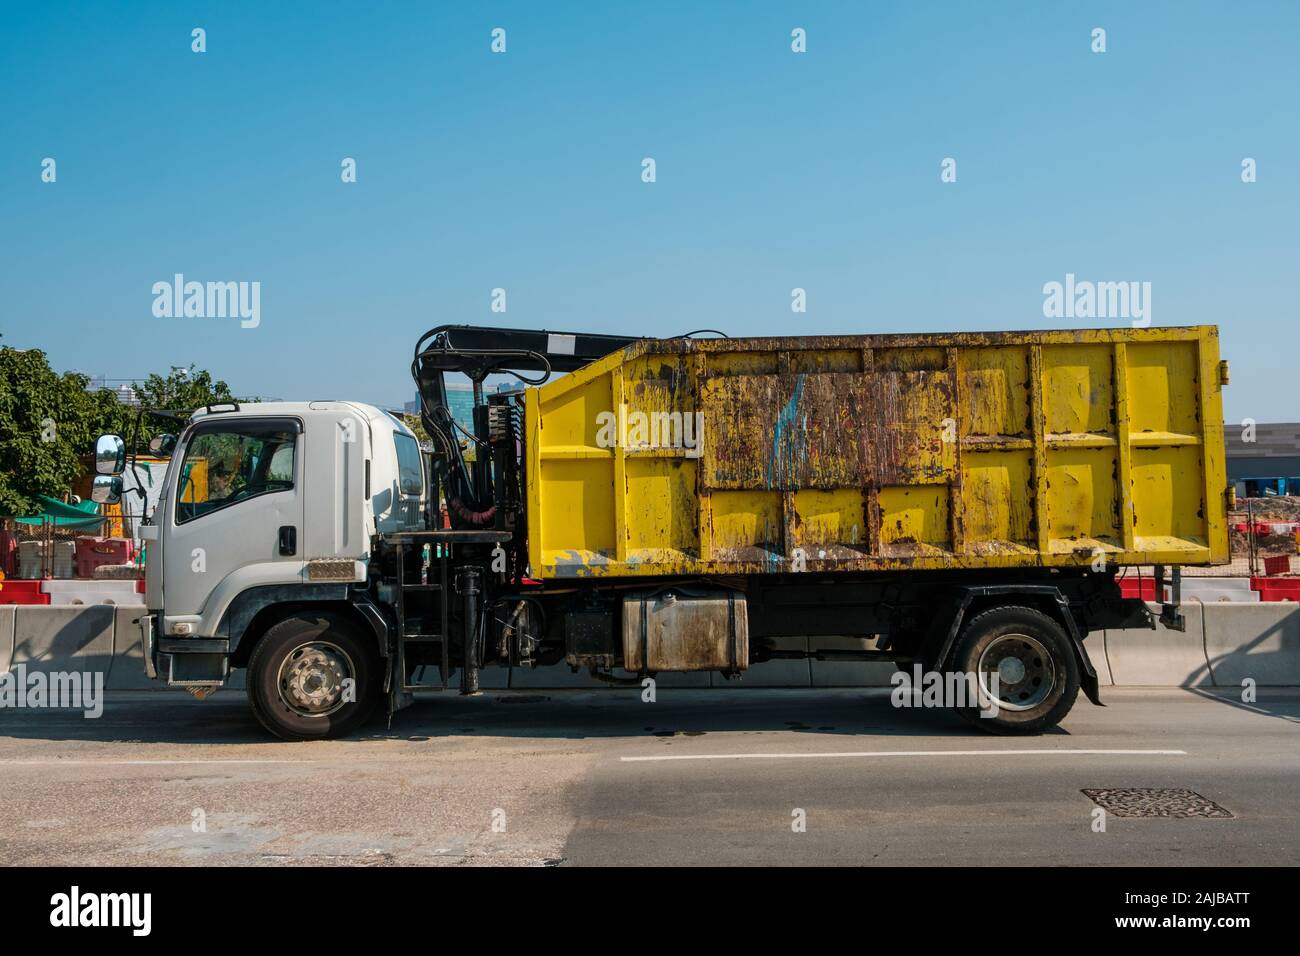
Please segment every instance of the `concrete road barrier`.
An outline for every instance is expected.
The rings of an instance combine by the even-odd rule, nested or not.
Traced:
[[[1210,605],[1205,606],[1205,646],[1215,685],[1239,687],[1246,678],[1261,686],[1300,686],[1300,605],[1290,603],[1266,602],[1261,604],[1236,606]]]
[[[45,579],[41,584],[41,592],[49,595],[51,606],[91,606],[99,604],[133,606],[142,602],[142,596],[136,589],[136,580],[120,580]]]
[[[28,672],[79,671],[100,672],[105,675],[105,684],[113,663],[114,607],[104,605],[92,606],[15,606],[14,636],[11,666],[23,664]]]
[[[728,679],[720,673],[710,673],[711,686],[717,688],[738,689],[771,687],[811,687],[811,677],[809,660],[805,659],[778,659],[750,665],[739,678]],[[773,646],[778,650],[806,653],[808,648],[808,638],[777,638]]]
[[[552,689],[573,688],[577,689],[606,688],[616,685],[594,678],[584,669],[575,674],[563,663],[554,666],[535,669],[517,668],[510,669],[508,686],[512,689]],[[710,686],[709,679],[711,675],[707,672],[665,673],[656,675],[656,686],[671,688],[706,688]],[[506,669],[488,668],[481,672],[482,678],[487,679],[493,670],[506,675]],[[618,670],[616,676],[631,678],[635,676]],[[487,685],[481,681],[481,685],[487,690]]]
[[[114,690],[132,690],[151,689],[161,686],[144,674],[142,635],[139,620],[147,611],[144,605],[114,607],[113,642],[113,665],[108,677],[107,688]]]
[[[480,687],[484,690],[505,689],[509,687],[509,671],[501,668],[490,668],[480,672]],[[411,679],[412,683],[431,690],[436,690],[440,688],[439,668],[435,665],[427,665],[416,669]],[[450,678],[449,690],[459,686],[460,674],[458,669]]]
[[[0,672],[20,663],[29,671],[99,671],[105,674],[105,688],[112,690],[141,690],[166,689],[166,684],[149,679],[144,673],[142,637],[138,619],[146,610],[143,605],[122,605],[50,606],[0,606]],[[245,686],[243,670],[233,673],[226,687],[239,690]]]
[[[1097,674],[1099,687],[1107,687],[1115,684],[1105,646],[1104,632],[1094,632],[1085,639],[1084,648]]]
[[[13,654],[14,644],[14,626],[16,607],[12,605],[0,605],[0,672],[8,671]]]
[[[583,689],[610,686],[591,677],[586,670],[580,670],[576,673],[563,663],[554,666],[541,668],[517,668],[508,670],[500,668],[488,668],[481,672],[480,686],[487,687],[485,680],[499,681],[506,680],[499,686],[524,689],[558,689],[562,688]]]
[[[1193,598],[1183,605],[1188,630],[1177,633],[1157,624],[1157,629],[1114,630],[1092,635],[1086,645],[1102,685],[1134,686],[1237,687],[1248,677],[1261,686],[1300,686],[1300,605],[1284,603],[1203,603]],[[145,678],[139,621],[144,606],[24,606],[0,605],[0,671],[20,663],[30,669],[103,671],[109,690],[165,689],[165,684]],[[872,687],[889,686],[895,668],[889,662],[777,660],[751,666],[740,680],[727,680],[718,673],[659,674],[660,687]],[[538,670],[487,668],[481,673],[483,689],[551,689],[607,687],[584,671],[574,674],[562,665]],[[857,649],[867,646],[862,638],[831,639],[832,648]],[[779,648],[805,650],[808,639],[796,638],[778,641]],[[246,686],[243,670],[233,673],[227,687],[238,690]],[[428,684],[436,679],[436,669],[429,669],[423,679]]]
[[[1188,601],[1194,597],[1204,604],[1225,603],[1260,603],[1260,594],[1250,587],[1251,581],[1250,577],[1217,577],[1183,576],[1181,584],[1182,601]]]
[[[1158,622],[1155,630],[1141,628],[1104,631],[1104,653],[1114,684],[1118,686],[1163,686],[1208,687],[1214,685],[1205,651],[1203,606],[1193,598],[1182,605],[1182,612],[1186,620],[1186,631],[1171,631]],[[1159,615],[1159,605],[1149,604],[1155,613]]]
[[[808,661],[780,660],[751,665],[739,679],[728,680],[723,675],[710,672],[688,673],[662,673],[656,676],[657,686],[669,688],[701,688],[805,687],[810,686]],[[480,686],[483,690],[504,689],[592,689],[616,686],[592,677],[585,669],[575,673],[562,663],[551,667],[533,669],[488,667],[480,672]],[[421,681],[432,686],[437,682],[437,668],[430,667]],[[806,639],[790,639],[780,643],[782,647],[797,647],[806,650]],[[619,670],[618,676],[634,677]],[[458,675],[451,680],[454,685],[459,679]]]
[[[891,679],[898,668],[891,662],[852,660],[840,661],[818,660],[810,660],[811,684],[818,687],[848,687],[852,686],[885,687],[891,686]],[[868,650],[876,645],[873,639],[857,637],[818,638],[818,648],[829,651],[840,650]]]

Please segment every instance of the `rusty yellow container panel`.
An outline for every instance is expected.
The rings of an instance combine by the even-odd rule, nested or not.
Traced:
[[[1217,328],[1205,327],[1029,332],[643,341],[527,393],[528,530],[532,573],[543,578],[1053,566],[1222,563],[1228,559],[1226,479]]]

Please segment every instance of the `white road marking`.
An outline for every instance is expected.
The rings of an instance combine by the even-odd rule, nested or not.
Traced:
[[[867,752],[817,752],[771,753],[695,754],[620,757],[621,762],[647,762],[687,760],[769,759],[908,757],[1005,756],[1097,755],[1108,756],[1186,756],[1187,752],[1183,750],[1125,749],[1008,749],[993,750],[979,750],[891,751]]]
[[[179,765],[202,764],[289,764],[317,762],[313,760],[267,759],[241,759],[219,758],[215,759],[105,759],[101,760],[89,759],[44,759],[34,760],[12,759],[0,759],[0,766],[55,766],[120,765]]]

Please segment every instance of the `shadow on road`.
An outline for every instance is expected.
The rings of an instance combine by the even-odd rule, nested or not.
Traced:
[[[1300,693],[1293,688],[1278,689],[1268,688],[1253,701],[1247,702],[1241,700],[1241,691],[1226,688],[1220,689],[1187,688],[1193,693],[1200,697],[1242,710],[1295,723],[1300,723]]]
[[[346,740],[354,742],[472,736],[532,739],[640,738],[706,735],[712,733],[769,733],[774,731],[835,736],[985,738],[986,734],[945,710],[892,707],[888,689],[698,690],[660,690],[656,703],[642,703],[638,690],[498,691],[467,699],[450,692],[419,695],[414,705],[393,715],[391,726],[382,714]],[[101,718],[85,720],[79,712],[63,710],[12,710],[0,713],[0,735],[20,739],[214,745],[268,743],[276,740],[257,723],[240,692],[221,692],[204,703],[160,692],[108,695]],[[1058,727],[1049,733],[1068,734]]]

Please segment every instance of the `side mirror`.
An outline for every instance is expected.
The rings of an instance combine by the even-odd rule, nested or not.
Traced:
[[[91,492],[92,501],[103,504],[111,504],[116,503],[120,500],[123,489],[123,483],[121,477],[113,475],[98,475],[93,480]]]
[[[102,436],[97,440],[95,453],[96,469],[99,475],[120,475],[125,470],[126,462],[126,452],[125,445],[121,437],[112,434]]]
[[[160,457],[166,457],[171,455],[175,448],[177,443],[177,436],[173,434],[163,434],[153,437],[148,444],[148,448],[153,455]]]

